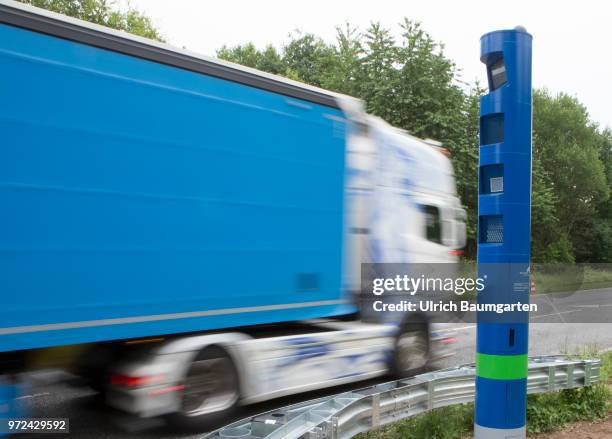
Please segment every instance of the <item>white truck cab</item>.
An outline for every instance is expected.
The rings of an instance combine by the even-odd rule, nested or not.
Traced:
[[[438,335],[422,315],[401,321],[364,323],[357,315],[353,321],[318,320],[278,325],[276,329],[244,328],[229,332],[179,337],[153,345],[144,357],[115,364],[111,372],[107,401],[110,405],[141,417],[166,416],[179,427],[198,430],[216,425],[231,414],[236,407],[287,395],[364,380],[389,374],[404,376],[422,371],[429,363],[453,354],[447,342],[453,334]],[[345,215],[346,227],[344,255],[345,288],[356,293],[360,290],[361,263],[451,263],[457,259],[455,251],[465,244],[465,213],[456,194],[451,162],[437,143],[416,138],[387,124],[379,118],[353,112],[347,156]]]

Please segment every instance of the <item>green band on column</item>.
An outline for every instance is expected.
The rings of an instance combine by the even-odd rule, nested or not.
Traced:
[[[478,377],[501,380],[510,380],[527,378],[528,370],[528,358],[527,354],[521,355],[492,355],[477,353],[476,360],[476,373]]]

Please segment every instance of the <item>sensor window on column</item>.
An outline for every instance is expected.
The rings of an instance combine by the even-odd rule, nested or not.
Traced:
[[[480,217],[480,222],[479,239],[481,243],[503,243],[504,232],[503,221],[503,217],[500,215],[485,215]]]
[[[504,59],[500,58],[495,62],[488,67],[489,73],[489,87],[491,91],[495,90],[507,83],[506,69]]]
[[[491,194],[502,193],[504,190],[504,171],[503,164],[496,164],[492,165],[481,166],[481,170],[480,180],[481,184],[481,194]]]

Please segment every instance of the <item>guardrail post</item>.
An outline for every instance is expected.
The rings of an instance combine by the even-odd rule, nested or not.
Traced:
[[[480,98],[480,135],[478,231],[478,276],[485,279],[485,289],[478,294],[478,303],[496,306],[511,304],[528,304],[530,288],[529,269],[530,247],[531,171],[531,52],[532,37],[522,28],[518,27],[512,30],[495,31],[481,36],[481,60],[487,67],[489,93]],[[475,435],[477,439],[525,438],[528,347],[528,311],[520,310],[499,314],[494,311],[478,313],[476,370]]]
[[[372,395],[372,407],[371,426],[374,428],[378,427],[380,423],[380,394],[376,394]]]
[[[555,366],[549,366],[548,369],[548,390],[552,392],[553,391],[555,390],[555,386],[556,368]]]
[[[339,435],[339,422],[338,417],[332,417],[331,420],[331,435],[329,439],[338,439]]]
[[[588,360],[585,364],[584,383],[584,385],[585,387],[591,385],[591,373],[592,363],[589,361]]]
[[[429,381],[427,384],[427,391],[428,395],[427,404],[427,409],[431,411],[434,407],[434,399],[435,385],[435,381],[437,381],[437,379],[436,379]]]
[[[574,364],[569,364],[566,369],[567,375],[567,387],[569,388],[573,388],[574,386]]]

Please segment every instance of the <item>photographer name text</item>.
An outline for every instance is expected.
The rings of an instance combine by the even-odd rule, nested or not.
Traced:
[[[413,312],[417,311],[428,312],[493,312],[500,314],[510,312],[537,312],[537,304],[522,303],[522,302],[498,304],[486,303],[475,303],[465,300],[457,302],[448,302],[428,300],[422,300],[418,302],[401,301],[396,303],[386,303],[381,300],[373,302],[373,309],[377,312]]]

